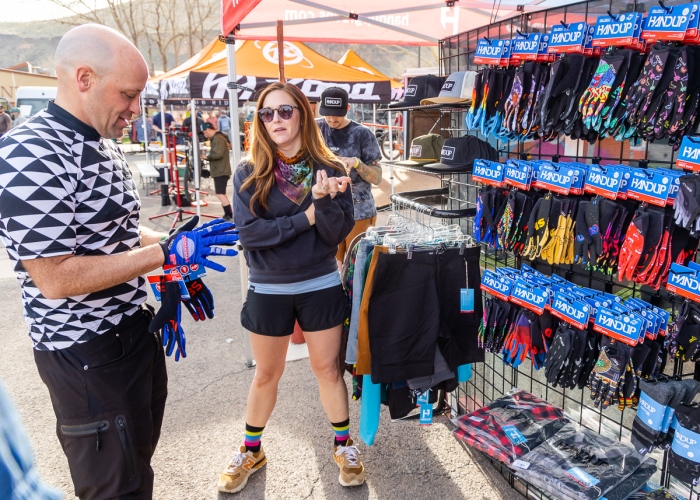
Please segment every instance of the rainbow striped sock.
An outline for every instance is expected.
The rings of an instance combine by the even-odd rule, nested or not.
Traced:
[[[339,423],[331,423],[335,434],[334,446],[346,446],[349,439],[349,425],[350,421],[349,418],[344,421]]]
[[[247,451],[257,452],[260,451],[261,445],[261,439],[264,427],[256,427],[246,424],[245,435],[245,439],[244,443]]]

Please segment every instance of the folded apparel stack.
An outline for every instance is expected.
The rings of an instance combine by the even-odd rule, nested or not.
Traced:
[[[454,432],[456,438],[502,462],[510,464],[553,436],[568,423],[562,410],[539,398],[522,390],[514,389],[489,405],[453,420],[457,428]]]
[[[605,437],[575,424],[568,424],[559,430],[556,435],[522,457],[514,466],[515,473],[529,483],[562,499],[595,500],[605,496],[614,489],[621,487],[628,478],[639,487],[657,470],[651,459],[645,459],[630,446]]]

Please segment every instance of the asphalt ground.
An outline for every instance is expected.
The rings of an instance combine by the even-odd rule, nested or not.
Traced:
[[[236,496],[242,499],[512,499],[521,498],[481,454],[466,448],[451,435],[452,424],[446,417],[438,416],[432,426],[422,427],[415,421],[391,422],[386,407],[382,410],[379,430],[374,445],[369,447],[360,442],[359,447],[367,472],[367,484],[354,488],[344,488],[338,484],[338,469],[332,458],[332,430],[319,401],[317,386],[306,358],[288,362],[280,386],[277,406],[262,437],[269,463],[252,477],[246,488]],[[243,331],[238,320],[242,301],[237,257],[226,262],[226,273],[209,272],[206,281],[216,300],[216,318],[195,324],[189,317],[183,321],[188,340],[188,357],[178,363],[168,358],[169,392],[161,438],[152,462],[155,473],[154,499],[227,499],[235,496],[216,493],[217,478],[235,449],[242,444],[246,395],[255,371],[244,366]],[[0,335],[0,375],[20,413],[35,452],[37,466],[42,479],[66,492],[66,498],[74,498],[68,465],[55,434],[55,420],[47,390],[38,376],[22,311],[20,292],[5,252],[0,251],[0,296],[3,312]],[[160,196],[149,196],[140,188],[142,199],[142,223],[158,230],[167,230],[172,220],[166,217],[150,221],[148,217],[167,211],[170,207],[160,207]],[[356,437],[359,418],[359,402],[350,401],[351,433]],[[209,206],[202,209],[215,215],[223,213],[215,196],[207,196]],[[144,155],[129,154],[129,162],[144,160]]]

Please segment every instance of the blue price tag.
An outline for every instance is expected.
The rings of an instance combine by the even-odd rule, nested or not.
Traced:
[[[431,425],[433,421],[433,409],[432,405],[420,405],[420,425]]]
[[[426,392],[419,395],[416,401],[418,405],[425,405],[429,404],[429,390],[426,391]]]
[[[460,291],[460,313],[474,313],[474,290],[470,289],[462,288]]]

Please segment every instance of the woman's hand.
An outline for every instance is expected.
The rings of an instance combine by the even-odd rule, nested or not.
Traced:
[[[316,177],[317,181],[312,187],[312,196],[316,199],[329,195],[334,199],[338,192],[345,192],[350,184],[351,180],[349,177],[331,177],[329,178],[325,170],[321,169],[317,173]]]

